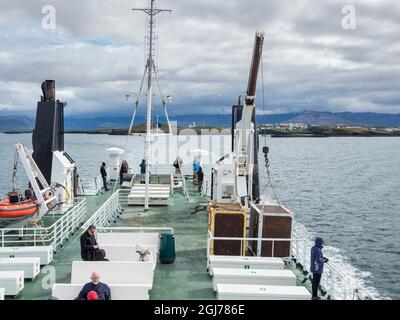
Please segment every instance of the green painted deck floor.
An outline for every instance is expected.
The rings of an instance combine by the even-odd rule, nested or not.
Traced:
[[[190,193],[190,201],[186,200],[181,194],[176,194],[172,197],[170,205],[161,207],[151,207],[149,211],[145,213],[142,207],[131,207],[123,212],[120,219],[111,226],[136,227],[140,226],[151,227],[170,227],[175,230],[176,259],[174,264],[158,264],[155,272],[153,288],[150,292],[150,299],[170,300],[179,299],[215,299],[215,295],[212,289],[211,280],[207,272],[206,267],[207,223],[206,199],[192,189]],[[79,240],[80,229],[66,241],[62,247],[57,248],[53,261],[49,266],[43,267],[41,273],[32,281],[26,280],[24,290],[14,299],[27,300],[47,300],[51,295],[52,278],[57,283],[70,283],[72,261],[81,260]],[[94,197],[87,197],[87,217],[91,216],[106,200],[112,193],[108,192]],[[200,204],[204,204],[205,210],[192,214],[192,210]]]
[[[144,213],[143,207],[128,207],[113,226],[130,227],[170,227],[175,230],[176,259],[174,264],[158,264],[155,272],[153,288],[150,292],[150,300],[194,300],[199,299],[208,300],[217,298],[212,289],[212,281],[206,270],[207,225],[207,199],[201,196],[191,187],[189,191],[190,197],[189,202],[180,194],[173,195],[169,206],[151,207],[149,211]],[[57,250],[54,256],[54,260],[50,265],[43,268],[39,276],[34,281],[25,281],[25,289],[14,299],[29,300],[47,300],[51,295],[52,278],[57,283],[70,283],[72,261],[80,260],[79,230]],[[87,197],[87,218],[94,214],[112,193],[108,192],[94,197]],[[305,285],[309,288],[311,283],[301,284],[301,276],[297,285]],[[192,210],[200,206],[203,211]]]

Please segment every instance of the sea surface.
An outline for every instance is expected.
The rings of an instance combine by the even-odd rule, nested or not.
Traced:
[[[317,138],[278,138],[262,137],[261,146],[268,145],[270,149],[270,168],[274,188],[280,200],[294,212],[296,220],[306,227],[311,236],[319,235],[324,238],[327,246],[326,254],[350,273],[381,298],[400,299],[400,138],[359,137]],[[65,139],[66,150],[76,162],[81,177],[87,185],[99,174],[99,163],[105,160],[105,151],[107,147],[119,147],[128,149],[126,158],[135,171],[143,157],[144,137],[127,137],[100,135],[67,135]],[[0,134],[0,198],[4,196],[12,187],[11,179],[15,150],[14,146],[18,141],[31,147],[31,134],[13,135]],[[263,165],[263,158],[260,153],[260,175],[264,199],[274,199],[270,187],[266,187],[266,171]],[[19,165],[18,176],[18,185],[22,190],[26,184],[26,178],[21,165]]]

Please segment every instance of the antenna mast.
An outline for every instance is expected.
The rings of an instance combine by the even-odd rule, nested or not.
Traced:
[[[149,8],[142,9],[134,8],[133,7],[132,11],[141,11],[148,15],[149,19],[149,25],[150,33],[148,39],[148,56],[146,64],[145,75],[147,71],[147,122],[146,127],[145,150],[146,171],[145,176],[145,210],[149,210],[149,184],[150,176],[149,163],[150,159],[151,129],[152,105],[153,91],[153,71],[156,72],[153,56],[155,36],[155,31],[154,33],[155,25],[155,16],[163,12],[167,12],[171,13],[173,10],[163,9],[159,9],[155,8],[155,0],[150,0],[150,4]]]

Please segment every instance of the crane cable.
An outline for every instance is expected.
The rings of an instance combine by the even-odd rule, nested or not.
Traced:
[[[270,186],[271,189],[278,204],[281,205],[281,203],[273,185],[270,169],[269,159],[268,157],[268,153],[264,153],[265,161],[265,165],[267,174],[268,182],[265,186],[261,192],[261,194],[264,193],[267,187]],[[261,71],[262,91],[263,111],[263,117],[265,118],[265,95],[264,74],[264,59],[261,59]],[[264,146],[266,146],[267,142],[267,138],[265,133],[264,135]]]
[[[270,169],[268,154],[265,154],[265,165],[267,174],[268,182],[267,184],[261,192],[261,194],[265,191],[268,186],[270,186],[271,189],[278,204],[279,205],[281,205],[281,203],[274,187],[272,180]]]

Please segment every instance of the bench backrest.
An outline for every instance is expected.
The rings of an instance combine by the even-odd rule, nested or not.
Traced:
[[[53,248],[50,246],[44,246],[40,247],[10,247],[0,248],[0,258],[12,258],[35,257],[40,257],[40,264],[43,265],[49,264],[53,259]]]
[[[83,284],[89,282],[92,272],[99,272],[101,278],[100,281],[109,284],[127,284],[146,285],[152,288],[154,274],[153,267],[154,265],[152,261],[148,262],[122,261],[96,262],[97,261],[74,261],[72,265],[71,282],[73,284]]]
[[[109,285],[111,292],[111,300],[149,300],[148,287],[139,285]],[[68,284],[54,284],[52,291],[52,296],[60,300],[74,300],[79,294],[83,286],[84,285]]]
[[[139,243],[146,245],[155,245],[159,249],[159,233],[146,233],[144,232],[132,233],[127,232],[123,233],[115,232],[105,233],[99,232],[97,235],[97,242],[99,243],[100,247],[106,245],[135,245]]]

